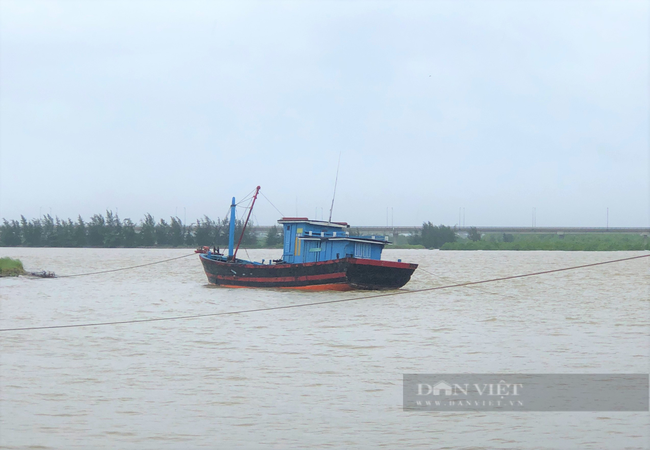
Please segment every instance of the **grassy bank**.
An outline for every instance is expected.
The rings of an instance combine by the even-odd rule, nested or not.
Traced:
[[[21,261],[19,260],[12,259],[8,257],[0,258],[0,277],[11,276],[16,276],[24,274],[24,269]]]
[[[644,243],[644,238],[638,235],[620,234],[585,235],[571,235],[559,236],[555,234],[542,235],[534,234],[507,235],[487,234],[482,236],[480,241],[473,241],[465,239],[454,243],[447,243],[443,245],[442,250],[521,250],[526,251],[533,250],[578,251],[627,251],[650,250],[650,246]]]

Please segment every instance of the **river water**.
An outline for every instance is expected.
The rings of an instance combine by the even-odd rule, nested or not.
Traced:
[[[0,333],[0,447],[49,449],[178,448],[459,448],[622,449],[650,447],[650,415],[646,412],[405,412],[402,408],[402,374],[407,373],[648,373],[650,369],[650,307],[648,286],[649,260],[643,259],[485,285],[308,307],[219,317],[108,326]],[[365,296],[364,292],[303,292],[210,288],[197,256],[127,271],[74,278],[32,279],[24,277],[0,279],[0,328],[98,322],[221,312]],[[404,289],[410,290],[551,269],[643,254],[639,252],[465,252],[414,250],[386,250],[384,259],[419,263],[420,267]],[[62,275],[137,265],[191,253],[188,249],[47,249],[3,248],[0,256],[19,257],[27,270],[50,270]],[[251,259],[277,258],[282,250],[248,250]]]

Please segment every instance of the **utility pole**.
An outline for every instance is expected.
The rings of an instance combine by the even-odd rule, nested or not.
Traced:
[[[606,224],[606,228],[608,231],[609,225],[609,207],[607,207]]]
[[[536,207],[533,207],[532,210],[532,227],[535,228],[536,226]]]

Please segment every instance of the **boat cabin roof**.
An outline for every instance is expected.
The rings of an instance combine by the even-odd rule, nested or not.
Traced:
[[[284,217],[277,222],[281,224],[296,223],[305,223],[316,226],[325,227],[347,228],[351,227],[345,222],[329,222],[325,221],[311,220],[306,217]]]

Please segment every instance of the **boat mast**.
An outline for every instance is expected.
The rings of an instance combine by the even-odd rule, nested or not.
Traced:
[[[235,229],[236,215],[236,210],[235,197],[233,197],[231,207],[231,214],[229,226],[229,255],[231,259],[233,258],[234,240]]]
[[[340,160],[341,154],[340,152],[337,165],[337,169],[335,182],[334,189],[333,197],[330,210],[329,215],[328,223],[331,223],[333,207],[335,198],[336,190],[338,179],[340,164]]]
[[[236,254],[239,248],[248,222],[254,206],[256,200],[261,186],[257,186],[255,193],[253,197],[252,203],[247,216],[246,220],[244,224],[243,229],[241,234],[236,248],[235,249],[232,259],[233,263],[235,260]],[[231,228],[232,230],[232,226],[231,224]]]

